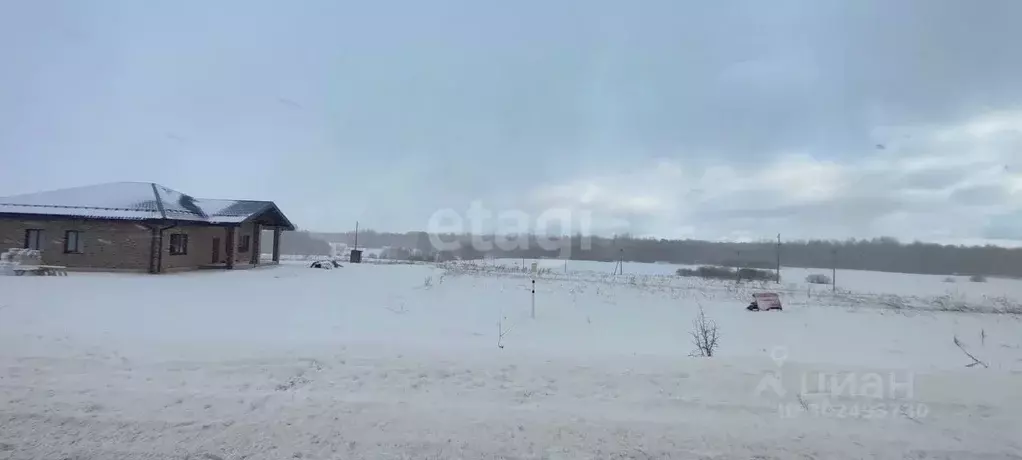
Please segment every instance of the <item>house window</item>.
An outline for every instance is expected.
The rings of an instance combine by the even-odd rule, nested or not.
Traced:
[[[171,255],[186,255],[188,248],[188,235],[180,233],[170,234],[170,244],[169,251]]]
[[[24,248],[28,249],[41,250],[42,234],[42,230],[38,229],[27,229],[25,232],[25,241]]]
[[[80,231],[65,231],[64,248],[64,253],[81,253],[81,246]]]
[[[239,242],[238,251],[240,253],[244,253],[250,250],[251,239],[250,235],[242,235]]]

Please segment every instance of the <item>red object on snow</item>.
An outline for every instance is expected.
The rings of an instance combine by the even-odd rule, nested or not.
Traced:
[[[779,295],[776,293],[754,293],[753,297],[760,311],[779,310],[783,310]]]

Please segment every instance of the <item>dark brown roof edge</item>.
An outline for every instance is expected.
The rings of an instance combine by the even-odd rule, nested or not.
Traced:
[[[283,220],[286,224],[286,230],[293,231],[297,229],[292,222],[280,210],[273,201],[267,201],[264,207],[255,212],[252,213],[249,217],[242,221],[242,223],[247,222],[259,216],[267,211],[271,210],[277,213]]]

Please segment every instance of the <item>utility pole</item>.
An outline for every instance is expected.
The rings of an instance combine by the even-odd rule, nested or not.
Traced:
[[[833,248],[832,251],[832,292],[836,292],[836,276],[837,254],[837,248]]]
[[[617,275],[620,267],[620,248],[619,251],[619,257],[615,264],[613,275]],[[614,248],[618,248],[617,238],[617,234],[615,233],[613,237],[612,243],[612,247]]]
[[[743,265],[741,261],[740,250],[736,250],[736,258],[735,262],[736,274],[736,282],[739,283],[741,282],[741,273],[742,275],[741,269]]]
[[[780,284],[781,255],[781,238],[779,232],[777,236],[776,255],[776,283]]]

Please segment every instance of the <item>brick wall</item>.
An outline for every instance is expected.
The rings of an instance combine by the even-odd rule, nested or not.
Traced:
[[[226,230],[221,227],[212,227],[204,225],[182,225],[163,231],[162,254],[162,267],[164,271],[172,271],[184,269],[193,269],[203,265],[208,265],[212,263],[213,247],[213,238],[219,235],[221,244],[220,258],[225,261],[227,256],[224,247],[226,240]],[[187,254],[170,255],[171,234],[188,234]]]
[[[87,268],[148,271],[150,266],[151,242],[151,229],[142,223],[121,221],[71,220],[20,220],[0,218],[0,252],[13,248],[24,248],[26,229],[42,229],[41,249],[44,264],[66,266],[70,268]],[[205,265],[227,262],[228,231],[226,227],[180,224],[163,232],[162,249],[162,271],[174,271],[192,269]],[[252,252],[257,250],[256,224],[248,224],[237,227],[234,252],[235,266],[246,266],[250,264]],[[176,233],[188,234],[187,254],[170,255],[171,235]],[[79,231],[81,253],[64,254],[65,234],[68,230]],[[238,249],[244,234],[250,237],[249,249],[243,252]],[[219,261],[213,261],[214,237],[219,237]]]
[[[43,231],[40,242],[43,264],[60,265],[72,268],[94,268],[147,271],[149,267],[151,232],[148,227],[136,222],[81,220],[21,220],[0,218],[0,253],[10,248],[23,248],[25,243],[25,234],[27,229],[38,229]],[[64,254],[65,232],[69,230],[79,231],[81,253]]]
[[[190,225],[182,224],[174,228],[164,231],[163,244],[163,261],[162,266],[165,271],[171,271],[194,268],[199,266],[220,263],[226,264],[228,255],[227,247],[228,241],[228,229],[224,227],[218,227],[202,225]],[[234,250],[235,266],[249,265],[251,256],[252,246],[255,242],[253,236],[255,224],[246,224],[237,228],[235,237]],[[169,255],[171,235],[175,233],[181,233],[188,234],[188,249],[187,254],[177,255]],[[250,250],[243,252],[237,250],[243,235],[250,235]],[[213,261],[214,238],[219,238],[219,257],[217,261]]]
[[[256,247],[255,224],[246,224],[237,228],[236,234],[235,251],[235,265],[247,265],[251,263],[252,252],[259,249]],[[248,236],[250,240],[248,249],[243,252],[239,250],[243,236]]]

